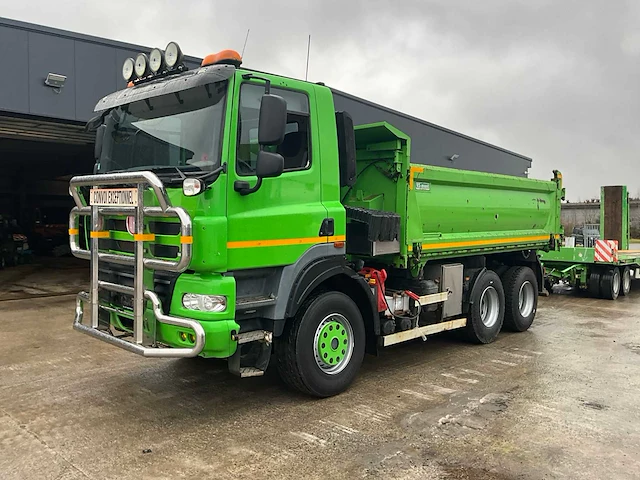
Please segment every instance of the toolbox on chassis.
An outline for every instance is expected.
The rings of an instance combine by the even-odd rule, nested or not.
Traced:
[[[545,286],[549,292],[553,292],[553,286],[562,282],[574,288],[586,290],[591,297],[615,300],[621,295],[625,296],[631,291],[632,279],[640,279],[640,250],[629,250],[630,225],[629,220],[629,196],[626,186],[605,186],[601,188],[599,239],[591,246],[563,246],[556,250],[541,254],[545,272]]]
[[[90,261],[90,291],[78,294],[74,329],[146,357],[226,357],[232,372],[243,377],[261,375],[272,361],[287,384],[317,397],[338,394],[352,382],[367,351],[457,328],[472,342],[491,343],[503,327],[522,332],[532,324],[543,279],[537,251],[555,249],[561,236],[560,205],[564,192],[559,172],[549,181],[432,166],[426,158],[410,160],[410,137],[385,122],[354,126],[348,112],[335,112],[331,89],[324,86],[240,68],[241,56],[230,50],[206,57],[198,70],[188,71],[181,65],[179,48],[173,44],[126,61],[122,72],[130,87],[100,99],[90,126],[96,129],[95,174],[71,178],[70,191],[77,205],[70,214],[69,234],[73,254]]]

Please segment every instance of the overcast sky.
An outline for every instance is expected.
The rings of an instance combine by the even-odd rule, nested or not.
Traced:
[[[599,195],[600,184],[627,184],[633,196],[640,196],[640,137],[638,117],[640,113],[640,1],[543,0],[465,0],[340,0],[255,1],[183,0],[113,0],[102,2],[52,0],[0,1],[0,16],[143,45],[164,47],[169,40],[176,40],[187,54],[200,56],[229,47],[241,51],[247,30],[251,29],[244,57],[248,67],[304,79],[307,37],[311,33],[309,81],[317,81],[534,158],[530,177],[548,179],[555,168],[563,172],[569,198],[573,201]]]

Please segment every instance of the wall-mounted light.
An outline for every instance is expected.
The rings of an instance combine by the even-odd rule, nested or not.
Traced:
[[[48,73],[44,81],[45,85],[52,87],[56,93],[60,93],[61,88],[64,86],[67,77],[63,75],[52,73]]]
[[[458,154],[454,154],[448,158],[450,159],[448,160],[453,161],[460,157],[459,156]]]

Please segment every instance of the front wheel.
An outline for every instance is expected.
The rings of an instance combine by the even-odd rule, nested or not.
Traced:
[[[281,377],[286,384],[304,393],[319,397],[329,397],[342,392],[352,383],[361,365],[364,356],[366,335],[362,316],[356,304],[347,296],[340,292],[326,292],[313,297],[305,302],[295,317],[288,323],[282,336],[276,339],[275,348],[277,368]]]

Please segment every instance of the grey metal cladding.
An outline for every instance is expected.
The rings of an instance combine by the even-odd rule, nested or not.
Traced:
[[[41,116],[57,117],[63,119],[75,120],[75,72],[74,41],[69,39],[36,33],[29,32],[29,78],[30,104],[29,113]],[[54,73],[67,76],[65,84],[59,91],[43,84],[48,73]]]
[[[527,176],[527,169],[531,167],[532,160],[524,156],[410,116],[336,90],[332,90],[336,111],[347,111],[352,117],[356,125],[385,121],[408,135],[411,139],[411,161],[414,163],[519,176]]]
[[[83,122],[93,117],[93,109],[97,100],[108,93],[123,89],[127,86],[121,75],[122,64],[127,57],[135,57],[140,52],[149,52],[150,48],[57,29],[0,17],[0,54],[3,61],[0,78],[0,111],[41,116]],[[43,84],[47,73],[57,73],[67,77],[64,87],[59,92]],[[192,70],[200,65],[200,59],[185,55],[185,64]]]
[[[115,92],[102,98],[95,107],[95,111],[98,112],[111,108],[137,101],[156,97],[228,79],[234,74],[235,67],[228,65],[214,65],[196,70],[192,70],[174,77],[170,77],[161,81],[142,84]]]
[[[116,50],[110,47],[79,41],[75,41],[75,61],[76,89],[75,102],[76,110],[75,119],[86,119],[91,118],[96,99],[116,90],[116,81],[112,74],[113,70],[120,71],[122,68],[117,68],[116,57]]]
[[[3,63],[2,72],[0,75],[0,110],[24,113],[28,112],[29,106],[29,92],[28,83],[24,80],[28,78],[29,67],[28,64],[28,33],[24,31],[18,30],[0,25],[0,57]]]

